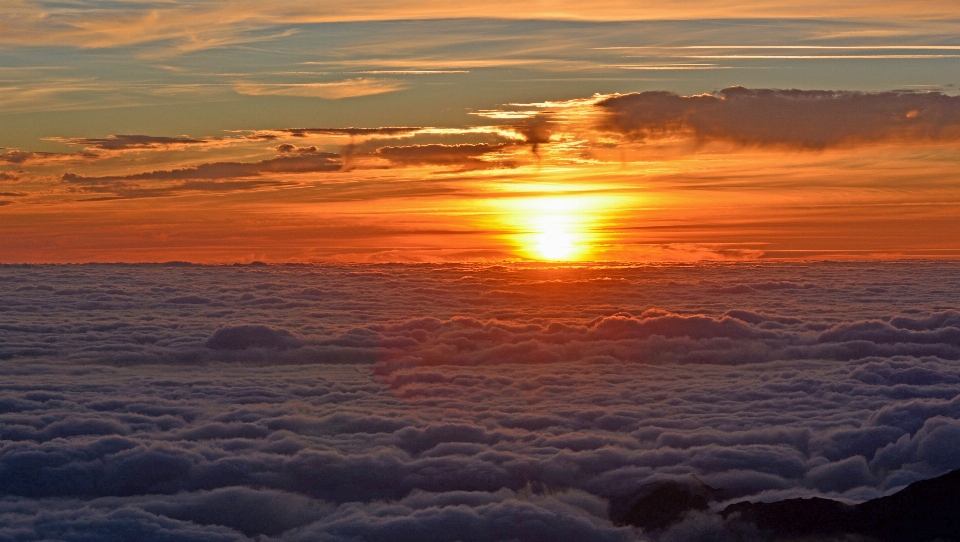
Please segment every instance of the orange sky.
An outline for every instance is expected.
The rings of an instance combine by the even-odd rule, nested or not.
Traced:
[[[499,6],[454,7],[438,2],[397,2],[387,9],[365,2],[289,3],[267,10],[259,3],[164,4],[149,10],[134,2],[113,6],[17,1],[0,16],[0,100],[0,263],[187,260],[196,262],[411,261],[535,259],[578,260],[648,260],[957,257],[960,196],[956,175],[960,146],[960,101],[954,76],[960,61],[955,2],[876,2],[869,4],[741,2],[592,3],[534,2],[510,8],[511,19],[482,18]]]
[[[960,227],[960,192],[954,179],[958,150],[953,144],[914,146],[880,144],[864,148],[810,151],[731,148],[713,143],[692,150],[660,149],[664,156],[652,155],[642,144],[626,143],[589,159],[570,155],[560,142],[541,144],[539,161],[524,144],[508,148],[513,163],[482,169],[457,165],[359,166],[355,169],[270,175],[271,185],[252,189],[211,186],[181,188],[182,180],[164,181],[168,193],[137,195],[139,181],[110,181],[105,184],[62,187],[63,182],[37,183],[33,203],[7,206],[0,215],[2,253],[8,261],[41,262],[184,260],[223,263],[239,261],[433,261],[472,259],[490,260],[557,257],[541,248],[543,236],[560,231],[574,247],[559,259],[671,260],[781,258],[957,257],[957,240],[947,233]],[[123,182],[132,183],[126,195]]]

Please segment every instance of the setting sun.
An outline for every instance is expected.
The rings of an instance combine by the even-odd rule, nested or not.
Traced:
[[[574,253],[576,248],[570,235],[563,231],[558,229],[552,229],[544,232],[537,237],[538,241],[537,250],[544,259],[551,260],[569,260]]]
[[[524,192],[528,193],[540,190],[542,195],[533,196],[527,195],[511,198],[500,198],[487,201],[493,220],[482,227],[506,232],[505,241],[514,246],[513,253],[525,259],[552,261],[583,261],[596,259],[598,252],[605,250],[609,239],[600,234],[611,220],[615,220],[623,207],[635,205],[638,199],[631,195],[591,194],[581,190],[562,192],[549,185],[530,185],[522,187]],[[570,183],[572,188],[582,187]]]
[[[549,196],[517,199],[511,205],[513,211],[510,216],[518,222],[509,226],[525,232],[518,237],[523,253],[534,259],[557,261],[580,260],[589,250],[590,241],[586,233],[595,219],[594,215],[598,206],[588,197],[564,196]]]

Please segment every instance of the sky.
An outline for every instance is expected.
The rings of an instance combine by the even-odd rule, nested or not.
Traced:
[[[960,468],[960,201],[960,3],[949,1],[602,0],[459,3],[434,1],[4,0],[0,2],[0,541],[127,542],[509,542],[775,542],[784,538],[723,512],[729,504],[815,497],[862,504]],[[666,486],[707,493],[710,502],[659,526],[631,524],[622,514]]]
[[[0,10],[0,223],[0,260],[7,263],[188,261],[206,263],[563,260],[670,261],[752,259],[956,258],[960,246],[943,232],[957,228],[960,200],[954,174],[960,131],[958,9],[954,2],[701,2],[571,2],[489,3],[452,7],[445,2],[286,2],[280,7],[259,2],[183,1],[57,2],[14,0]]]

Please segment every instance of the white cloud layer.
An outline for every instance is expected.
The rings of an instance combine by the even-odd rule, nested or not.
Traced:
[[[912,482],[960,467],[960,313],[949,301],[958,299],[960,268],[948,263],[652,266],[554,269],[534,266],[0,266],[0,354],[0,540],[325,540],[692,540],[733,532],[712,516],[694,516],[666,533],[645,533],[609,522],[607,505],[658,479],[697,477],[739,499],[768,500],[817,494],[857,502],[889,493]]]

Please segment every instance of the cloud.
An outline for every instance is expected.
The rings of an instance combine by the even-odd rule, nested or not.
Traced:
[[[91,508],[79,503],[64,503],[55,507],[45,507],[34,502],[6,501],[0,505],[0,512],[6,532],[15,532],[19,540],[38,541],[55,537],[62,539],[69,539],[83,533],[102,541],[119,542],[133,538],[140,540],[178,540],[188,542],[244,542],[250,539],[231,529],[217,526],[200,526],[192,522],[175,520],[134,508],[120,506]]]
[[[296,137],[305,137],[309,135],[335,135],[358,136],[385,136],[390,137],[410,135],[425,128],[419,127],[384,127],[368,128],[348,127],[346,128],[289,128],[274,131]]]
[[[62,153],[40,152],[34,152],[15,150],[10,150],[0,155],[0,162],[4,162],[10,164],[21,164],[40,165],[87,158],[96,158],[100,156],[95,153],[86,152],[78,153]]]
[[[31,153],[15,150],[6,152],[0,156],[0,160],[1,160],[7,163],[20,164],[36,156],[44,156],[50,153]]]
[[[715,1],[674,0],[655,7],[640,7],[626,0],[605,0],[587,6],[569,0],[546,5],[534,4],[521,6],[499,0],[482,5],[454,5],[434,0],[408,0],[385,6],[379,2],[331,1],[323,12],[317,12],[309,2],[298,0],[268,10],[261,3],[245,0],[238,3],[218,1],[199,4],[141,5],[127,1],[107,10],[87,0],[49,11],[44,4],[17,1],[4,13],[4,44],[69,45],[77,47],[113,47],[154,42],[167,42],[185,51],[270,40],[292,34],[298,25],[328,22],[425,19],[488,18],[493,12],[509,18],[607,21],[677,19],[828,17],[904,20],[950,20],[958,17],[956,5],[948,0],[930,0],[920,5],[902,0],[880,0],[869,5],[840,5],[822,0],[809,0],[788,5],[765,2],[730,3]]]
[[[652,91],[612,97],[596,103],[605,116],[600,122],[601,129],[641,141],[670,137],[688,137],[699,142],[720,141],[746,146],[767,146],[812,149],[886,142],[954,142],[960,140],[960,98],[939,93],[822,91],[758,89],[731,87],[712,95],[683,96],[665,91]]]
[[[234,89],[238,94],[256,96],[285,96],[317,98],[335,100],[381,94],[403,90],[408,86],[401,81],[366,78],[355,78],[332,82],[288,84],[268,83],[238,82],[234,84]]]
[[[330,541],[371,540],[460,540],[466,542],[480,542],[492,540],[570,541],[591,540],[607,542],[636,540],[632,529],[614,527],[579,506],[592,498],[588,495],[556,496],[518,495],[509,490],[494,493],[450,492],[440,494],[416,493],[396,503],[343,506],[328,518],[290,537],[294,540],[315,540],[318,536]]]
[[[336,171],[341,168],[338,154],[318,152],[293,156],[281,156],[252,163],[226,162],[207,163],[191,167],[169,170],[162,170],[125,175],[90,177],[73,173],[64,173],[61,178],[62,182],[81,184],[102,184],[120,181],[165,181],[231,179],[231,178],[254,177],[269,173],[297,173],[331,171]]]
[[[39,540],[82,532],[107,541],[116,531],[143,539],[214,540],[491,540],[745,540],[757,533],[706,514],[692,514],[659,534],[618,526],[609,518],[612,504],[628,501],[650,485],[696,480],[722,491],[724,502],[819,496],[860,503],[956,467],[960,427],[958,311],[943,301],[956,298],[958,271],[950,262],[884,264],[564,266],[518,265],[160,265],[0,266],[0,359],[0,535]]]
[[[483,160],[485,155],[501,152],[506,149],[507,145],[481,144],[466,144],[450,145],[436,144],[380,147],[374,152],[375,156],[385,158],[394,164],[407,166],[438,165],[470,169],[490,167],[504,167],[504,160]]]
[[[207,140],[184,137],[168,137],[141,135],[111,135],[105,138],[50,138],[52,140],[74,145],[80,145],[96,149],[113,151],[120,150],[139,150],[168,148],[207,143]]]
[[[293,152],[300,153],[313,153],[317,152],[317,146],[302,147],[298,147],[294,145],[285,143],[277,146],[276,150],[281,153],[289,153]]]
[[[166,300],[165,303],[176,304],[190,304],[199,305],[210,304],[211,301],[207,298],[200,296],[193,295],[184,296],[174,297]]]
[[[538,149],[540,145],[549,142],[552,134],[558,127],[556,123],[546,114],[541,113],[532,117],[527,118],[513,127],[523,138],[526,143],[530,145],[534,154],[538,154]]]
[[[218,328],[204,344],[208,348],[223,350],[243,350],[249,348],[271,348],[275,349],[300,346],[301,342],[291,333],[282,329],[276,329],[262,325],[239,325]]]
[[[733,311],[719,318],[697,315],[685,316],[651,308],[641,315],[619,313],[584,323],[556,322],[518,326],[495,320],[483,321],[462,317],[444,321],[423,319],[394,326],[375,327],[361,340],[359,334],[332,340],[330,344],[380,348],[386,359],[378,369],[388,374],[395,367],[405,367],[412,363],[431,365],[448,364],[551,363],[589,359],[607,359],[635,363],[746,363],[779,359],[855,359],[870,356],[935,355],[945,359],[960,359],[960,329],[951,325],[917,332],[874,320],[839,324],[815,334],[795,320],[765,317],[751,312]],[[401,339],[415,336],[417,340],[407,348]]]
[[[193,360],[197,362],[231,359],[280,363],[379,361],[375,370],[385,375],[413,366],[510,364],[517,363],[617,362],[647,364],[692,363],[739,364],[784,360],[818,359],[839,361],[892,356],[937,356],[942,359],[960,359],[960,318],[956,310],[932,310],[925,315],[897,315],[882,319],[827,321],[739,308],[716,314],[649,308],[640,311],[608,310],[594,317],[554,316],[519,322],[495,316],[521,303],[531,303],[539,296],[561,295],[603,300],[614,283],[591,280],[562,286],[545,283],[503,284],[493,289],[476,285],[454,295],[456,314],[447,318],[395,315],[389,323],[360,322],[319,334],[299,332],[295,319],[260,328],[263,323],[248,318],[278,311],[301,311],[317,304],[317,310],[344,297],[333,287],[307,295],[302,287],[242,290],[234,296],[178,287],[154,293],[137,292],[140,299],[150,299],[151,310],[176,312],[191,307],[223,315],[223,319],[208,320],[194,331],[193,340],[135,342],[102,345],[102,349],[87,344],[83,350],[104,360],[114,358],[124,363]],[[813,282],[731,274],[725,280],[706,282],[691,291],[708,298],[736,299],[744,306],[764,297],[816,299],[824,290]],[[131,295],[67,289],[52,293],[42,290],[23,290],[18,297],[55,300],[80,310],[122,310],[132,302]],[[942,374],[918,366],[906,372],[889,365],[863,365],[856,378],[872,384],[942,385]],[[24,330],[21,337],[0,348],[9,355],[46,355],[58,350]],[[437,304],[453,295],[442,282],[432,290],[411,284],[414,293]],[[664,307],[690,286],[662,286]],[[79,334],[60,329],[61,345],[84,344]],[[262,336],[265,343],[250,342],[251,349],[224,346]],[[174,183],[172,191],[191,187]],[[481,309],[476,312],[462,310],[469,305]],[[118,338],[133,330],[118,329]],[[225,189],[256,188],[226,185]],[[114,188],[93,186],[106,193]]]
[[[105,499],[98,502],[107,507],[111,505],[130,505],[156,515],[205,526],[217,525],[232,528],[248,536],[264,535],[275,536],[292,529],[316,522],[331,514],[335,510],[332,506],[300,495],[270,490],[256,490],[244,487],[229,487],[216,490],[170,496],[156,496],[124,501]]]
[[[507,145],[486,143],[450,145],[436,144],[380,147],[372,152],[358,151],[355,143],[351,142],[338,153],[326,152],[316,145],[297,146],[291,143],[281,143],[275,147],[278,156],[254,162],[212,162],[186,167],[116,175],[89,175],[69,171],[60,176],[60,181],[72,191],[113,195],[108,197],[131,198],[161,197],[190,192],[226,192],[267,189],[283,186],[283,181],[263,178],[271,174],[302,174],[324,172],[339,172],[360,167],[383,169],[385,160],[393,167],[433,165],[451,167],[463,170],[514,166],[513,161],[484,159],[485,155],[494,155],[507,149]],[[311,128],[278,130],[270,134],[270,140],[279,139],[278,133],[287,137],[300,138],[316,135],[340,135],[354,137],[389,138],[407,136],[418,128],[388,127],[384,128]],[[164,148],[170,153],[183,143],[167,138],[153,138],[145,136],[112,136],[101,140],[90,140],[102,150],[116,150],[148,148]],[[254,139],[263,139],[264,134],[254,134]],[[207,140],[193,140],[199,145]]]

